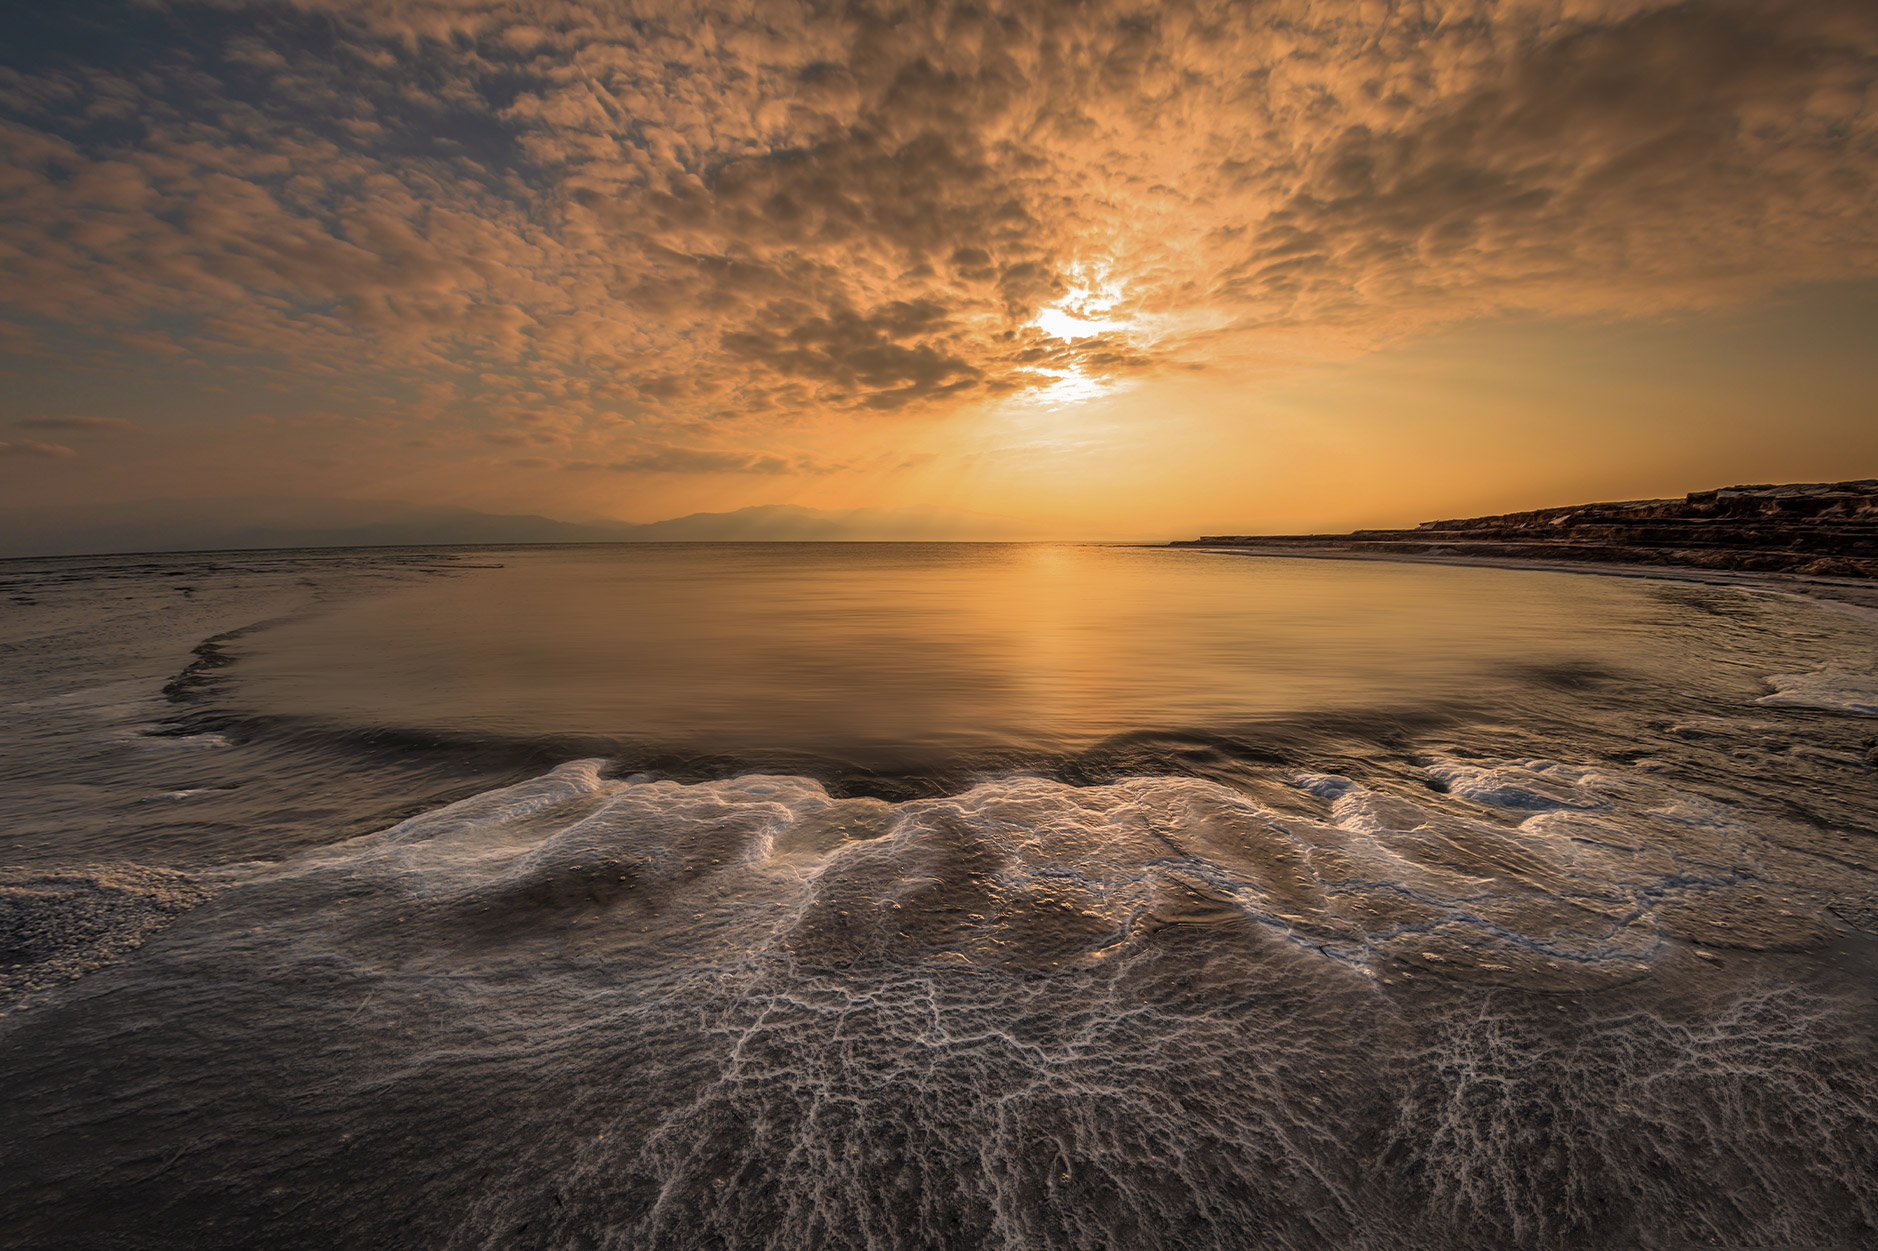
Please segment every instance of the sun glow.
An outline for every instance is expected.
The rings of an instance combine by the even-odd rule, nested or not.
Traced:
[[[1041,309],[1029,324],[1053,338],[1069,343],[1135,330],[1132,319],[1115,311],[1125,295],[1120,285],[1112,280],[1104,268],[1079,270],[1069,291],[1059,300]],[[1056,379],[1025,396],[1026,401],[1049,410],[1098,398],[1114,390],[1114,383],[1087,373],[1077,362],[1065,367],[1042,367],[1037,372]]]
[[[1067,404],[1078,403],[1106,395],[1115,389],[1114,384],[1106,380],[1089,376],[1078,367],[1066,370],[1054,369],[1038,370],[1043,374],[1053,377],[1054,381],[1029,394],[1026,398],[1032,402],[1053,409]]]
[[[1077,283],[1063,298],[1040,310],[1031,324],[1056,338],[1069,341],[1130,330],[1132,323],[1127,317],[1114,315],[1114,310],[1123,298],[1122,289],[1099,270],[1079,274]]]
[[[1126,321],[1091,315],[1084,312],[1074,312],[1062,306],[1049,306],[1040,311],[1033,324],[1054,337],[1068,341],[1126,330],[1130,324]]]

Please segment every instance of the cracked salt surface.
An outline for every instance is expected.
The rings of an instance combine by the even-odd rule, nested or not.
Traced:
[[[757,927],[737,942],[805,958],[825,926],[842,935],[828,959],[955,959],[977,965],[1053,968],[1109,958],[1160,922],[1250,925],[1336,964],[1370,973],[1438,958],[1443,976],[1536,989],[1590,990],[1643,976],[1666,943],[1691,940],[1757,950],[1802,950],[1831,940],[1840,929],[1791,872],[1778,887],[1760,878],[1764,822],[1642,776],[1544,761],[1429,765],[1460,802],[1425,804],[1325,775],[1297,775],[1293,785],[1318,799],[1318,812],[1277,811],[1219,784],[1195,778],[1132,778],[1108,786],[1074,787],[1032,776],[985,782],[958,796],[904,803],[832,798],[813,779],[757,775],[693,786],[608,780],[601,760],[575,761],[529,783],[462,802],[277,871],[288,877],[341,875],[390,884],[433,921],[548,905],[593,909],[593,925],[607,908],[677,891],[737,902]],[[1511,810],[1520,820],[1511,826],[1478,809]]]
[[[1769,953],[1820,949],[1843,930],[1794,872],[1777,885],[1760,874],[1780,849],[1765,821],[1633,772],[1533,760],[1429,763],[1451,792],[1421,801],[1326,774],[1275,778],[1272,805],[1203,778],[1140,777],[1080,788],[1033,776],[987,780],[956,796],[899,803],[832,796],[813,779],[760,774],[695,785],[607,777],[604,760],[582,760],[278,865],[254,865],[193,925],[143,954],[143,975],[59,1017],[60,1048],[12,1036],[37,1099],[102,1080],[122,1093],[91,1113],[133,1127],[82,1182],[121,1194],[166,1153],[187,1161],[160,1189],[217,1230],[271,1229],[274,1245],[403,1240],[438,1246],[1112,1247],[1597,1246],[1619,1228],[1644,1246],[1696,1230],[1836,1245],[1878,1220],[1878,1100],[1866,1010],[1770,975]],[[186,1064],[212,1089],[272,1090],[260,1103],[173,1104],[148,1067]],[[70,1168],[52,1141],[15,1160],[12,1193]],[[72,1059],[130,1031],[139,1049],[85,1069]],[[284,1184],[305,1240],[269,1222]]]

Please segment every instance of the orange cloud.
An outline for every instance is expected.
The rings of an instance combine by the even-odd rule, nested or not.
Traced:
[[[1508,311],[1618,314],[1710,307],[1799,281],[1878,273],[1876,10],[1840,0],[1664,4],[1646,0],[1538,0],[1534,4],[1092,3],[617,3],[599,0],[302,0],[296,8],[232,4],[238,34],[186,33],[156,58],[101,48],[93,65],[52,62],[0,78],[0,301],[40,352],[46,325],[342,388],[363,369],[450,395],[429,410],[500,446],[560,445],[591,462],[661,473],[814,472],[755,450],[770,434],[840,415],[881,418],[1003,395],[1286,354],[1311,341],[1361,349],[1473,316]]]

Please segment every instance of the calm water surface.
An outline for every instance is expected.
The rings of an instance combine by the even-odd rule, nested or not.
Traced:
[[[1301,560],[1249,560],[1178,551],[1058,545],[752,544],[579,548],[503,554],[501,570],[414,586],[259,633],[230,647],[240,661],[230,703],[245,712],[302,717],[331,727],[364,726],[523,738],[574,734],[725,753],[813,752],[883,764],[984,747],[1061,751],[1127,731],[1226,728],[1273,718],[1355,711],[1489,709],[1513,715],[1571,685],[1628,684],[1639,701],[1674,693],[1762,694],[1757,668],[1829,645],[1833,627],[1804,608],[1670,584],[1501,570]]]

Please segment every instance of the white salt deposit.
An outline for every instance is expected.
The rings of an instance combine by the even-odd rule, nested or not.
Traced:
[[[1809,673],[1770,675],[1766,681],[1776,689],[1774,693],[1762,697],[1754,702],[1765,706],[1811,708],[1867,716],[1878,716],[1878,672],[1842,663],[1829,663]]]

